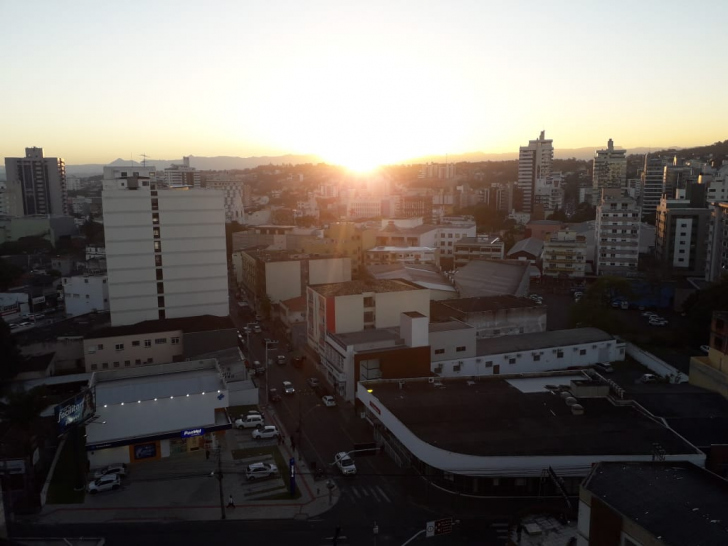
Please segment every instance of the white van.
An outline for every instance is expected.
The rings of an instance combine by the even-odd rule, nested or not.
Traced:
[[[247,428],[255,428],[264,425],[264,420],[262,414],[250,414],[243,416],[235,421],[235,427],[240,429]]]

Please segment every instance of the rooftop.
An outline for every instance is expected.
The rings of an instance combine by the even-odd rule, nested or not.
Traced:
[[[646,455],[653,453],[653,443],[659,443],[668,454],[697,454],[697,450],[674,433],[633,406],[616,406],[605,398],[583,398],[578,400],[586,412],[582,415],[573,415],[561,396],[544,387],[568,383],[574,376],[555,373],[535,377],[539,385],[528,379],[489,376],[471,380],[441,380],[443,388],[435,388],[426,381],[407,381],[403,389],[395,382],[368,382],[367,386],[388,410],[420,439],[441,449],[475,456]]]
[[[88,314],[65,318],[53,323],[36,327],[18,332],[14,335],[21,346],[35,343],[48,342],[54,342],[59,338],[82,338],[89,337],[94,331],[110,327],[110,313],[90,313]]]
[[[455,242],[455,246],[466,244],[477,245],[486,244],[490,245],[495,244],[503,244],[502,240],[499,236],[489,235],[479,235],[475,237],[464,237]]]
[[[456,286],[463,297],[471,297],[505,295],[515,295],[521,291],[524,277],[529,274],[528,270],[529,262],[514,260],[473,260],[456,271],[453,278]]]
[[[629,463],[598,463],[581,486],[603,502],[653,535],[662,544],[680,545],[697,544],[704,546],[722,546],[728,543],[728,482],[714,474],[687,462],[658,462],[644,463],[633,462]]]
[[[406,291],[420,290],[424,289],[411,282],[401,279],[384,279],[380,280],[355,280],[339,283],[330,283],[310,286],[314,291],[326,297],[332,297],[361,294],[366,293],[382,293]]]
[[[452,331],[472,329],[472,326],[463,322],[458,321],[454,321],[438,322],[434,322],[429,324],[429,332],[433,332]]]
[[[368,343],[378,343],[392,341],[392,346],[404,343],[399,334],[399,328],[385,328],[383,329],[374,329],[348,333],[328,333],[328,336],[339,343],[343,347],[357,345]]]
[[[528,298],[506,295],[502,296],[486,296],[466,298],[443,300],[432,302],[433,314],[437,314],[439,318],[442,317],[450,318],[452,311],[463,313],[476,313],[490,311],[503,311],[511,309],[539,307],[545,312],[545,307],[537,305],[536,303]]]
[[[596,328],[578,328],[572,329],[539,332],[509,336],[504,336],[477,340],[477,355],[487,355],[524,352],[533,350],[568,346],[572,345],[610,341],[616,339],[611,335]]]
[[[394,279],[401,279],[409,281],[423,288],[452,292],[455,292],[455,289],[445,275],[439,271],[438,267],[433,264],[412,264],[396,263],[394,264],[366,264],[366,269],[374,278],[379,280]]]
[[[143,334],[179,330],[188,333],[232,329],[236,327],[228,315],[224,317],[209,315],[202,315],[203,316],[177,318],[160,320],[151,320],[129,325],[103,328],[92,332],[85,339],[92,339]]]
[[[507,257],[519,252],[524,252],[532,255],[536,257],[540,256],[543,249],[544,244],[542,240],[534,237],[530,237],[518,241],[514,245],[507,253]]]

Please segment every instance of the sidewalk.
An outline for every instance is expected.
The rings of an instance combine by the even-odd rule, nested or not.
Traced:
[[[247,483],[244,474],[245,461],[233,460],[232,450],[238,448],[238,430],[227,430],[221,440],[221,464],[223,471],[223,495],[221,504],[219,483],[214,474],[218,467],[216,457],[206,458],[203,451],[176,455],[157,461],[130,466],[129,486],[123,486],[121,491],[86,496],[84,504],[46,505],[39,514],[17,518],[22,522],[38,524],[123,522],[142,521],[171,521],[220,520],[224,511],[226,519],[251,520],[274,519],[308,519],[328,511],[339,499],[339,492],[335,487],[330,494],[325,481],[314,481],[306,463],[296,460],[296,484],[301,493],[299,499],[263,500],[246,500],[254,486]],[[267,480],[254,484],[263,490],[267,486],[282,493],[288,490],[281,487],[281,481]],[[291,448],[284,444],[278,447],[285,460],[292,458]],[[264,410],[280,430],[281,424],[275,416]],[[230,494],[235,502],[236,508],[226,508]]]

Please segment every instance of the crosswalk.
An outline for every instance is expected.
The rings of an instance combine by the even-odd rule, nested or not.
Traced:
[[[377,485],[370,486],[354,485],[349,485],[342,489],[342,499],[345,499],[355,504],[361,502],[367,503],[372,501],[378,503],[392,503],[391,497],[387,494],[383,488]]]
[[[509,523],[504,521],[497,521],[492,524],[492,527],[496,533],[496,536],[499,544],[504,544],[508,541],[509,537]]]

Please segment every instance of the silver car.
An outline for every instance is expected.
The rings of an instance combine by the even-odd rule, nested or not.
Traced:
[[[259,428],[255,429],[252,434],[252,439],[260,439],[277,438],[280,434],[276,427],[276,426],[269,425]]]
[[[274,464],[258,462],[259,463],[252,463],[246,467],[246,478],[249,482],[257,479],[266,478],[277,475],[278,469],[276,465]]]

